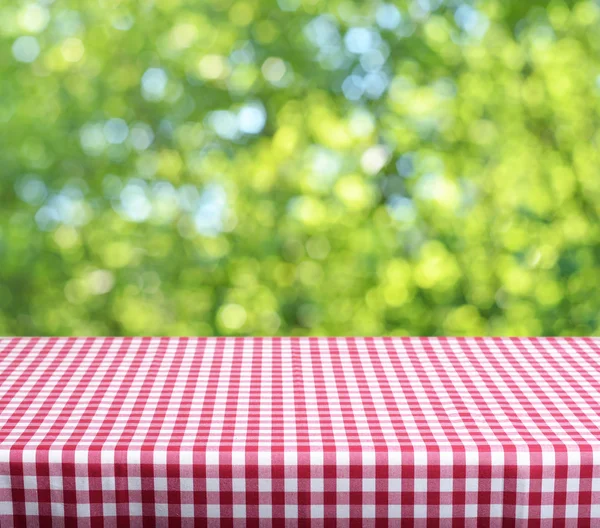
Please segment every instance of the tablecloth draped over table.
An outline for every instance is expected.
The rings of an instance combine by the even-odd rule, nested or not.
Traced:
[[[600,526],[600,339],[577,338],[1,338],[0,343],[0,526],[321,526],[334,521],[336,526],[576,526]]]

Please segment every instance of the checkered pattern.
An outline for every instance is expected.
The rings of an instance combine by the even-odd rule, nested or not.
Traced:
[[[322,526],[333,519],[337,526],[545,526],[600,525],[600,338],[495,339],[489,338],[168,338],[0,338],[0,526],[284,526]]]

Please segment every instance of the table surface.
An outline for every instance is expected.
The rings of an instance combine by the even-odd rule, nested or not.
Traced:
[[[358,526],[394,518],[416,521],[453,519],[462,526],[487,520],[488,524],[508,519],[600,519],[600,339],[592,338],[0,338],[0,524],[7,527],[35,519],[78,519],[78,526],[94,525],[94,519],[102,518],[105,525],[122,520],[169,520],[184,524],[199,518],[268,526],[311,518],[315,526],[329,517]]]

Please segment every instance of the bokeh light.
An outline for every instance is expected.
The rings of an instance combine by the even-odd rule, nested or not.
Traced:
[[[567,335],[600,333],[600,145],[600,1],[401,0],[397,2],[338,0],[237,0],[114,2],[9,0],[0,5],[0,335]]]

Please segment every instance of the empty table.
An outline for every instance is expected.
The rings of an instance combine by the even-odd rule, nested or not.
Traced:
[[[340,526],[491,526],[528,524],[542,526],[600,523],[600,340],[592,338],[385,338],[0,338],[0,526],[322,526],[328,522]]]

